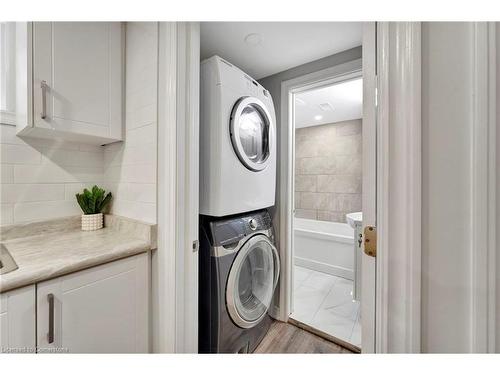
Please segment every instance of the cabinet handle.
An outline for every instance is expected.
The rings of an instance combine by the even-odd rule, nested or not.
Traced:
[[[47,295],[47,297],[49,305],[49,328],[47,336],[48,343],[50,344],[54,342],[54,295],[51,293]]]
[[[41,83],[42,104],[42,107],[41,118],[44,119],[46,118],[46,91],[48,86],[45,80],[42,80]]]

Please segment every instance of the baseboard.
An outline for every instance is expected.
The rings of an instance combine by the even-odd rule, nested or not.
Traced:
[[[354,274],[353,270],[348,269],[341,267],[332,265],[325,263],[312,260],[295,256],[294,259],[294,264],[302,267],[317,271],[351,280],[354,280]]]

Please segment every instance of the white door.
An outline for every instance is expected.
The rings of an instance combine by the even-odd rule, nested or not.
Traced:
[[[34,22],[33,27],[33,77],[34,123],[35,127],[47,128],[80,135],[87,135],[117,140],[122,140],[122,73],[123,69],[122,26],[120,22]]]
[[[376,103],[376,32],[376,22],[364,23],[362,48],[363,90],[363,128],[362,137],[363,149],[362,186],[363,228],[370,226],[376,226],[376,214],[377,158],[376,149],[377,135],[376,120],[377,116]],[[362,335],[362,352],[367,353],[375,353],[375,299],[376,259],[362,251],[361,259],[362,281],[361,315]]]
[[[0,353],[22,353],[24,352],[33,353],[36,345],[35,338],[35,285],[25,287],[0,294]]]
[[[78,353],[149,353],[149,254],[146,253],[110,263],[37,284],[37,345],[44,351]]]

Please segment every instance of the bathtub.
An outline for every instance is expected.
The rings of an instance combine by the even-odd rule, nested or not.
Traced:
[[[354,276],[354,231],[352,227],[345,223],[340,223],[314,220],[298,218],[294,218],[294,262],[296,265],[348,279],[353,280]]]

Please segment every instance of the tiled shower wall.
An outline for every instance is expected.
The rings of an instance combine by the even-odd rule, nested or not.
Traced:
[[[346,222],[345,215],[350,212],[361,211],[362,175],[362,119],[296,129],[295,138],[295,217],[337,222]]]

